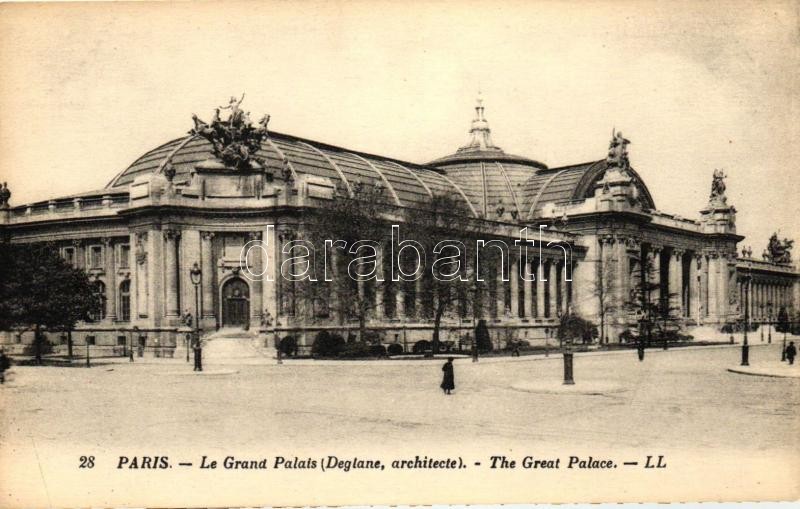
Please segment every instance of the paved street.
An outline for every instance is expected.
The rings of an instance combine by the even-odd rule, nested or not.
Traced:
[[[194,456],[211,451],[299,454],[303,451],[370,451],[375,454],[403,451],[420,455],[428,451],[549,451],[562,455],[578,451],[636,451],[640,454],[662,454],[666,451],[687,451],[709,457],[787,458],[783,475],[798,474],[800,380],[733,374],[726,369],[738,365],[739,349],[734,346],[647,352],[645,362],[637,362],[635,351],[598,355],[575,355],[575,380],[580,392],[568,393],[560,390],[561,356],[508,362],[455,361],[456,390],[452,396],[444,396],[439,389],[441,362],[396,362],[219,366],[209,365],[205,375],[192,374],[190,366],[177,360],[161,363],[119,363],[87,368],[16,367],[0,393],[3,422],[0,457],[6,460],[33,443],[39,458],[67,450],[98,455],[121,450],[129,454],[182,454]],[[751,347],[751,365],[774,363],[781,357],[778,345]]]

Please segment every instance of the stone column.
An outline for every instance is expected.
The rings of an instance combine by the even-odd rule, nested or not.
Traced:
[[[405,282],[401,280],[402,281],[393,282],[395,291],[394,297],[395,299],[395,318],[401,320],[405,319],[406,312],[405,305],[405,295],[404,286]]]
[[[259,274],[263,271],[262,262],[262,251],[257,244],[252,244],[253,248],[248,251],[247,262],[253,274],[248,279],[251,287],[250,296],[250,323],[251,327],[258,327],[260,323],[263,309],[262,296],[263,280],[264,276]],[[253,241],[260,242],[262,239],[262,232],[257,231],[247,233],[247,241]]]
[[[210,321],[216,319],[216,315],[214,307],[213,276],[216,268],[213,262],[212,243],[214,236],[214,232],[201,232],[201,258],[200,262],[201,270],[201,302],[202,318]]]
[[[546,295],[546,289],[547,281],[546,272],[544,264],[544,259],[537,259],[537,263],[536,268],[537,272],[535,284],[536,284],[536,316],[539,320],[545,318],[546,303],[545,299]]]
[[[683,276],[682,272],[683,266],[682,262],[683,256],[683,251],[679,249],[673,249],[670,255],[669,262],[669,282],[668,293],[670,300],[670,308],[673,308],[678,316],[683,316],[683,310],[682,287]]]
[[[718,317],[720,322],[723,323],[727,321],[730,309],[730,287],[729,289],[730,281],[728,259],[728,255],[725,253],[720,253],[718,260],[718,301]]]
[[[178,283],[177,262],[178,258],[177,247],[177,243],[180,236],[180,231],[172,229],[168,229],[163,232],[164,237],[165,261],[164,269],[166,284],[166,295],[167,299],[166,314],[167,318],[177,318],[180,314],[178,294]]]
[[[497,308],[496,318],[501,319],[505,313],[505,282],[503,279],[502,263],[498,263],[496,269],[497,269],[495,291],[496,308]]]
[[[700,317],[700,283],[699,279],[700,275],[701,256],[695,254],[691,257],[689,271],[689,316],[699,323]]]
[[[418,321],[422,321],[422,320],[425,315],[423,309],[423,296],[424,274],[414,281],[415,287],[415,313]]]
[[[651,247],[646,254],[647,259],[644,274],[644,276],[649,285],[653,288],[650,292],[649,299],[651,304],[658,304],[660,297],[660,291],[657,286],[660,284],[660,247]]]
[[[535,282],[532,280],[531,263],[530,258],[526,258],[521,261],[524,263],[524,271],[525,277],[522,282],[523,286],[524,302],[524,311],[523,316],[527,318],[533,318],[532,307],[533,307],[532,302],[533,293],[532,286]]]
[[[293,234],[289,229],[283,228],[277,233],[278,241],[275,246],[276,268],[276,290],[277,316],[289,316],[292,307],[290,302],[291,296],[289,290],[291,282],[283,277],[283,264],[289,255],[283,252],[284,246],[293,240]],[[286,320],[283,320],[283,324],[286,325]]]
[[[720,299],[720,261],[719,253],[712,253],[708,260],[709,269],[708,272],[708,315],[711,320],[717,323],[720,319],[720,307],[719,303]]]
[[[548,260],[548,273],[549,297],[549,314],[550,318],[557,318],[557,293],[558,295],[557,282],[558,274],[556,268],[556,260]]]
[[[625,238],[618,238],[616,245],[616,283],[617,289],[616,293],[617,307],[621,309],[624,308],[626,302],[629,300],[630,262],[628,255],[628,245]]]
[[[569,282],[565,279],[568,275],[568,268],[567,263],[569,263],[569,259],[565,262],[559,262],[559,276],[561,288],[561,306],[562,312],[566,314],[570,312],[569,299]]]
[[[377,247],[376,266],[376,278],[372,282],[374,285],[374,295],[376,302],[375,301],[374,314],[376,319],[380,320],[384,318],[386,313],[384,300],[385,296],[385,291],[384,284],[377,279],[383,278],[383,257],[382,253],[383,251],[382,246]]]
[[[134,297],[136,313],[135,318],[147,318],[149,315],[149,291],[150,287],[148,269],[147,232],[138,232],[133,235],[134,262],[135,286],[136,292]]]
[[[130,303],[130,321],[132,325],[135,322],[138,316],[138,301],[137,297],[138,291],[137,270],[138,264],[136,258],[136,234],[132,231],[127,238],[130,251],[129,264],[129,269],[130,291],[129,295]]]
[[[518,286],[519,282],[519,260],[512,258],[510,271],[509,275],[511,288],[511,317],[515,318],[519,318],[519,290]]]
[[[111,238],[103,238],[102,240],[104,247],[104,267],[106,279],[106,289],[107,309],[106,318],[113,323],[117,318],[117,293],[116,272],[114,260],[114,245]]]

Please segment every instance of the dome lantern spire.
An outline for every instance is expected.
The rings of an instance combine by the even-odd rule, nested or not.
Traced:
[[[475,109],[475,117],[472,122],[470,132],[470,139],[467,144],[459,148],[458,152],[487,151],[502,151],[492,143],[490,132],[491,133],[488,122],[485,117],[484,112],[483,100],[479,91]]]

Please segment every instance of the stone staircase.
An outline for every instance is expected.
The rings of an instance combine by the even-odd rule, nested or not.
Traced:
[[[263,346],[263,338],[253,331],[247,331],[240,329],[227,329],[223,328],[203,338],[203,364],[271,364],[276,362],[275,349]]]

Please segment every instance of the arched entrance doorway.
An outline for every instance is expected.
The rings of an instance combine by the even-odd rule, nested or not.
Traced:
[[[249,287],[247,283],[240,278],[233,278],[225,282],[222,289],[222,327],[247,327],[249,320]]]

